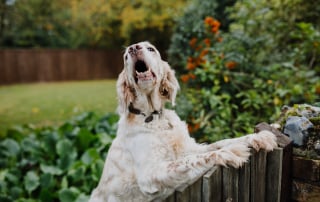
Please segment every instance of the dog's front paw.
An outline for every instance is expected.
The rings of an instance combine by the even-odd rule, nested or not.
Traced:
[[[228,146],[213,152],[213,154],[212,154],[215,159],[215,164],[222,165],[227,167],[228,165],[233,167],[238,168],[242,166],[243,164],[247,162],[250,155],[250,150],[247,146],[246,144],[235,144],[237,145]]]
[[[277,147],[277,139],[275,135],[272,132],[264,130],[256,134],[249,135],[249,141],[248,139],[249,146],[253,147],[256,151],[260,151],[258,150],[263,149],[267,151],[271,151],[275,148]]]

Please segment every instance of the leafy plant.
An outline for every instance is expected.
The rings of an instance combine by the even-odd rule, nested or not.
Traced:
[[[177,21],[174,32],[171,38],[171,43],[168,51],[169,55],[170,64],[179,69],[179,72],[183,72],[183,69],[180,67],[185,65],[184,62],[191,53],[192,51],[188,45],[189,41],[193,38],[204,38],[206,34],[204,27],[203,20],[208,16],[213,16],[222,23],[220,29],[225,31],[229,29],[229,24],[231,21],[229,17],[226,12],[226,7],[231,6],[237,1],[233,0],[227,0],[223,1],[213,0],[193,0],[188,6],[182,16]]]
[[[65,202],[74,201],[78,202],[87,201],[90,193],[97,184],[103,169],[104,161],[110,145],[115,135],[118,116],[114,114],[108,114],[100,119],[93,113],[89,112],[80,115],[65,123],[57,128],[48,127],[44,128],[33,128],[28,126],[24,126],[18,129],[13,129],[9,131],[8,137],[0,142],[0,201],[43,201],[47,202],[54,201],[60,201]]]
[[[253,125],[262,121],[272,122],[278,115],[281,106],[285,104],[290,105],[297,103],[313,103],[319,99],[319,78],[317,74],[317,62],[319,33],[314,25],[309,23],[297,22],[291,19],[290,23],[286,26],[287,15],[281,18],[283,6],[293,6],[297,1],[292,2],[286,1],[284,5],[280,1],[274,0],[276,2],[271,9],[267,1],[246,0],[236,3],[234,7],[229,9],[233,20],[229,32],[222,32],[220,21],[212,15],[202,16],[207,13],[199,11],[198,17],[202,26],[193,27],[193,32],[183,33],[190,28],[191,24],[183,24],[184,30],[177,30],[176,36],[182,36],[181,47],[173,43],[170,49],[176,49],[170,58],[175,58],[175,53],[181,53],[180,62],[176,63],[183,86],[184,95],[178,98],[177,110],[188,123],[190,132],[201,141],[213,141],[224,138],[238,136],[253,132]],[[282,33],[278,33],[280,29],[286,30]],[[183,18],[180,23],[186,22]],[[188,19],[188,15],[183,17]]]

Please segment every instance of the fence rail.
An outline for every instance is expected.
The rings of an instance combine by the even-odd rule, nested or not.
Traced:
[[[122,69],[123,65],[122,55],[121,51],[95,50],[86,50],[50,49],[6,49],[4,50],[0,50],[0,84],[25,83],[31,82],[54,81],[77,80],[101,79],[110,78],[116,78]]]
[[[291,168],[292,148],[291,141],[285,136],[271,128],[267,124],[263,124],[256,126],[257,131],[267,128],[276,134],[278,139],[278,143],[281,147],[275,149],[271,152],[259,151],[260,152],[253,151],[249,161],[240,169],[220,167],[214,167],[204,175],[189,186],[179,188],[176,192],[166,199],[165,202],[271,202],[290,201],[291,193],[291,179],[290,172]]]

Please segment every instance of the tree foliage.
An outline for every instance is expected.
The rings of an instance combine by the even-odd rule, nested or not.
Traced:
[[[2,1],[1,7],[6,8],[6,18],[2,17],[2,8],[0,11],[0,20],[7,23],[1,23],[3,30],[0,40],[1,46],[14,47],[67,47],[71,48],[86,47],[118,47],[142,40],[149,40],[157,45],[162,49],[166,47],[164,44],[168,44],[172,31],[174,20],[182,11],[183,6],[187,3],[187,0],[179,0],[174,2],[163,0],[155,0],[151,1],[143,0],[139,0],[135,1],[127,0],[120,1],[116,0],[57,0],[53,1],[49,0],[16,0],[14,4],[10,5]]]

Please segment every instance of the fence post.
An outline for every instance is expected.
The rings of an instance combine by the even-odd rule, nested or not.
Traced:
[[[238,194],[239,202],[246,202],[250,201],[250,176],[251,178],[250,174],[251,162],[247,162],[249,163],[244,164],[242,168],[239,171],[239,192]]]
[[[272,132],[272,133],[276,135],[278,144],[283,150],[282,161],[281,184],[281,188],[280,201],[283,202],[291,202],[292,182],[292,140],[288,137],[284,135],[278,130],[272,127],[268,124],[263,122],[255,126],[255,132],[258,132],[263,130],[267,130]]]
[[[220,166],[216,166],[209,170],[203,177],[203,181],[202,200],[204,202],[210,202],[221,201],[222,197],[222,169]]]
[[[239,182],[239,174],[238,169],[231,167],[228,168],[224,167],[222,169],[223,178],[222,176],[222,183],[223,197],[223,201],[238,202],[238,192],[239,186],[238,188]]]
[[[281,185],[282,173],[283,149],[281,148],[277,148],[272,152],[268,153],[267,158],[267,172],[266,197],[266,201],[269,202],[280,202],[281,192]]]

